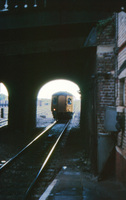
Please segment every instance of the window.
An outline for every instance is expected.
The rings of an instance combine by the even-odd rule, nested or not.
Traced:
[[[68,105],[71,105],[72,103],[72,99],[70,98],[68,98]]]
[[[53,99],[53,105],[56,105],[57,103],[57,98],[55,96]]]
[[[125,106],[125,79],[121,79],[120,82],[120,106]]]

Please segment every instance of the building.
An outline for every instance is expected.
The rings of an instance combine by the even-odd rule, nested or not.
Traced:
[[[121,181],[126,183],[126,119],[125,121],[126,117],[126,13],[123,11],[116,15],[116,22],[117,32],[116,37],[117,45],[116,49],[117,49],[116,71],[116,86],[115,84],[116,92],[116,105],[118,116],[119,126],[119,130],[117,139],[116,154],[116,175],[117,179]]]

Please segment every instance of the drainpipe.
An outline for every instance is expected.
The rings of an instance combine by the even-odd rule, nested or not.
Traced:
[[[115,30],[116,28],[115,33],[115,87],[116,85],[115,90],[115,106],[116,104],[116,100],[118,96],[118,57],[117,59],[118,51],[118,13],[115,13],[115,27],[116,25]]]

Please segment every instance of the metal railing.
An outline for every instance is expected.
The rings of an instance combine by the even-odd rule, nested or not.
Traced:
[[[91,0],[88,2],[89,1],[80,0],[74,1],[76,0],[0,0],[0,12],[2,11],[17,10],[21,8],[22,9],[23,7],[23,10],[27,8],[28,9],[32,8],[34,9],[36,8],[41,9],[45,8],[52,9],[57,9],[57,8],[61,10],[64,9],[78,9],[76,8],[82,9],[82,8],[87,10],[87,9],[91,11],[92,10],[100,10],[101,12],[101,8],[105,11],[111,10],[115,12],[118,11],[120,11],[120,8],[125,6],[125,0],[116,1],[114,0],[108,1],[110,0],[103,1],[99,0],[97,1]],[[109,4],[109,8],[108,10],[108,6]],[[113,5],[114,3],[114,7]]]
[[[42,7],[46,7],[46,4],[47,0],[0,0],[0,10],[2,11],[6,11],[14,9],[23,8],[31,8]]]
[[[43,9],[48,8],[49,10],[52,9],[58,9],[60,10],[68,8],[66,9],[78,8],[76,7],[81,8],[87,6],[87,5],[84,0],[77,0],[79,1],[71,0],[0,0],[0,11],[7,11],[14,10],[12,11],[16,10],[14,11],[21,9],[23,9],[23,12],[25,8],[26,10],[31,9],[36,9],[34,8]]]

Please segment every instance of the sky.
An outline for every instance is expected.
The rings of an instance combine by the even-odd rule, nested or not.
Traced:
[[[4,84],[2,83],[0,83],[0,95],[1,93],[6,95],[7,96],[8,96],[8,92]]]
[[[58,80],[51,81],[44,85],[40,90],[37,97],[39,99],[44,98],[51,99],[52,94],[59,91],[65,91],[69,92],[74,95],[74,96],[76,99],[80,99],[80,95],[79,92],[80,90],[78,86],[74,83],[70,81],[62,79],[58,79]]]

